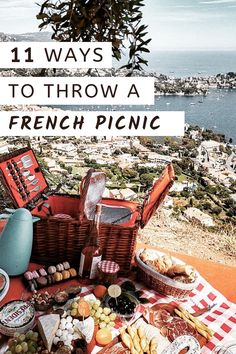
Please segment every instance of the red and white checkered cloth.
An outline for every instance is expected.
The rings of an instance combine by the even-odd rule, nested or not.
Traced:
[[[52,216],[55,218],[68,219],[72,219],[72,217],[70,215],[66,214],[58,213],[60,214],[56,214]]]
[[[210,311],[198,317],[201,321],[210,327],[215,333],[212,339],[201,350],[201,354],[210,354],[215,347],[225,345],[232,341],[236,342],[236,304],[230,302],[218,291],[211,286],[204,278],[200,277],[200,281],[198,286],[190,295],[186,300],[178,300],[179,304],[190,312],[194,312],[208,305],[217,304]],[[164,296],[151,289],[146,289],[143,284],[136,283],[136,287],[144,292],[143,298],[144,296],[149,300],[150,304],[145,305],[146,306],[151,306],[156,303],[162,303],[173,302],[173,299]],[[143,311],[144,310],[144,305],[140,305],[135,317],[136,318],[140,317]],[[95,347],[92,354],[96,353],[102,348]],[[85,290],[87,295],[90,292],[89,287]],[[117,322],[116,329],[122,324]]]
[[[210,327],[215,333],[211,341],[207,343],[207,345],[202,348],[201,353],[206,354],[212,353],[213,349],[217,346],[221,346],[233,341],[236,342],[236,304],[229,301],[219,292],[210,285],[206,280],[201,277],[200,282],[197,288],[190,294],[190,299],[181,304],[189,311],[195,312],[199,307],[204,307],[213,303],[216,303],[216,306],[210,311],[204,314],[200,318],[200,320]]]

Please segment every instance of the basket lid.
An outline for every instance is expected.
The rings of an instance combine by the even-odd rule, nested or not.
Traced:
[[[95,213],[96,205],[101,202],[103,193],[105,189],[106,183],[106,178],[105,173],[96,171],[94,169],[90,169],[87,174],[82,180],[80,188],[80,196],[81,200],[80,205],[80,217],[82,220],[84,216],[89,220],[93,220]]]
[[[11,153],[1,156],[0,161],[0,177],[3,184],[8,195],[12,201],[15,207],[24,208],[30,208],[30,205],[35,204],[42,196],[42,195],[48,191],[48,185],[44,177],[35,155],[32,149],[27,148],[23,148],[15,151]]]
[[[172,164],[168,164],[164,170],[163,170],[162,174],[159,178],[153,185],[151,189],[148,193],[143,203],[141,216],[141,220],[140,224],[142,229],[145,225],[146,225],[159,206],[162,202],[173,184],[175,177],[174,170]]]

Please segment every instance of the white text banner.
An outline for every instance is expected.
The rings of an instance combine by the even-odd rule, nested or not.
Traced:
[[[123,105],[139,105],[143,104],[154,105],[154,77],[62,77],[0,77],[0,105],[15,105],[19,104],[28,105],[32,104],[47,105],[112,105],[116,104]]]
[[[91,111],[76,111],[49,110],[45,111],[0,111],[1,133],[2,136],[184,136],[185,114],[181,111],[113,111],[103,111],[99,112]]]
[[[0,67],[5,69],[10,68],[36,68],[40,69],[47,68],[56,69],[61,68],[68,69],[83,68],[81,69],[98,68],[112,68],[112,50],[110,42],[32,42],[0,42]]]

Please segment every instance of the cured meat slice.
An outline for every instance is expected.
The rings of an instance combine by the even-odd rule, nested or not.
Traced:
[[[108,348],[103,351],[103,354],[128,354],[131,352],[128,349],[124,348],[124,346],[120,342],[116,344],[111,347]]]
[[[172,322],[168,324],[165,326],[167,330],[167,335],[168,339],[172,342],[173,341],[178,337],[182,335],[189,335],[196,336],[197,333],[195,329],[190,325],[182,319],[177,318],[173,318]]]
[[[173,317],[171,316],[169,312],[164,309],[159,309],[161,310],[155,310],[157,311],[150,312],[150,324],[151,324],[158,328],[161,328],[172,321]]]

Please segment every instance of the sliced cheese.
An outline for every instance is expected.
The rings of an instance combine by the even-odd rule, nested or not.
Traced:
[[[48,351],[50,352],[52,347],[53,342],[53,338],[55,337],[56,332],[59,327],[60,321],[60,316],[57,314],[50,314],[48,315],[40,316],[38,320],[38,326],[39,332],[41,336],[45,346]]]
[[[92,317],[89,317],[83,321],[80,321],[76,322],[75,326],[75,330],[82,334],[84,336],[87,343],[90,343],[92,339],[94,332],[95,327],[94,320]]]

